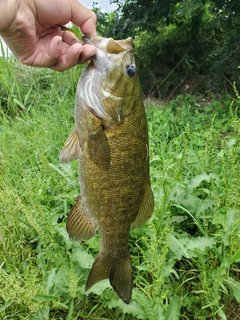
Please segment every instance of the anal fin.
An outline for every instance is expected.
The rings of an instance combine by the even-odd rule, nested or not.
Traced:
[[[146,187],[145,192],[141,206],[138,214],[135,220],[132,224],[133,229],[134,228],[138,228],[142,226],[151,216],[153,212],[154,206],[154,200],[153,195],[150,184],[147,184]]]
[[[96,231],[96,227],[95,227],[94,223],[83,210],[82,205],[81,196],[79,195],[75,204],[71,210],[69,215],[67,219],[67,223],[66,227],[70,237],[71,238],[75,240],[87,240],[94,236]]]

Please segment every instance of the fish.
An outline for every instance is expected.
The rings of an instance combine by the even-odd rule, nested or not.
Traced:
[[[111,285],[117,294],[126,304],[130,303],[133,285],[133,268],[128,243],[130,227],[139,228],[151,217],[154,206],[154,199],[150,183],[149,166],[149,146],[147,121],[143,101],[143,97],[132,45],[132,38],[117,40],[96,36],[82,36],[83,44],[90,44],[96,46],[96,53],[91,59],[86,69],[79,79],[77,89],[75,111],[75,126],[60,153],[60,162],[64,163],[74,160],[79,159],[80,193],[75,204],[71,210],[66,222],[67,231],[71,239],[86,241],[95,235],[97,229],[100,236],[100,249],[90,271],[86,284],[85,290],[87,291],[95,284],[104,279],[109,279]]]

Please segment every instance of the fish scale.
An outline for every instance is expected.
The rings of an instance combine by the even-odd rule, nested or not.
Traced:
[[[153,209],[153,194],[150,186],[149,169],[147,122],[142,97],[140,84],[135,64],[131,38],[117,41],[110,38],[95,37],[90,39],[85,37],[82,41],[96,46],[96,54],[79,80],[75,111],[75,121],[76,129],[72,131],[60,154],[60,160],[64,162],[79,159],[80,187],[81,193],[67,220],[67,230],[72,239],[86,240],[92,237],[97,229],[100,236],[100,250],[94,262],[86,284],[86,291],[99,281],[108,278],[112,286],[122,300],[126,303],[130,302],[133,283],[133,274],[128,242],[130,226],[139,227],[151,216]]]

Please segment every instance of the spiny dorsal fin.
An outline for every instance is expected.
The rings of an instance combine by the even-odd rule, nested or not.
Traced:
[[[138,228],[142,226],[151,216],[154,208],[154,201],[153,194],[151,189],[150,184],[147,184],[145,191],[144,197],[138,214],[134,222],[132,223],[132,227],[134,228]]]
[[[96,228],[92,220],[88,216],[85,212],[82,206],[81,196],[79,195],[75,204],[71,210],[69,215],[67,219],[67,230],[71,239],[78,240],[87,240],[94,236],[96,231]]]
[[[78,159],[82,153],[79,142],[79,140],[76,129],[74,129],[70,134],[62,149],[60,153],[60,157],[59,158],[61,163],[64,163]]]

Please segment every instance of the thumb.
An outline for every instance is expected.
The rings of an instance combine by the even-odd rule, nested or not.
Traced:
[[[72,10],[72,17],[71,22],[72,22],[76,25],[80,26],[80,28],[83,34],[88,34],[94,36],[96,36],[96,20],[97,22],[96,14],[80,3],[76,0],[77,1],[71,2]]]

